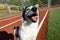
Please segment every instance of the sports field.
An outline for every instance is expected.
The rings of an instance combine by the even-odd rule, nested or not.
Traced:
[[[52,9],[54,10],[50,10],[48,23],[48,31],[47,40],[60,40],[60,9]]]

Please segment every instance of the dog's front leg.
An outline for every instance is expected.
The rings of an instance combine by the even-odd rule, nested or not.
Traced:
[[[16,36],[17,40],[20,40],[19,31],[19,27],[15,27],[14,30],[14,35]]]
[[[36,40],[36,37],[32,36],[33,35],[29,36],[28,35],[24,36],[22,34],[21,39],[22,40]],[[22,36],[23,36],[23,37],[22,38]],[[26,36],[27,36],[27,37],[26,38]]]

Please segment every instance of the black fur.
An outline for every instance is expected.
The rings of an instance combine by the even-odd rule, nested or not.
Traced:
[[[14,40],[14,38],[13,34],[9,33],[9,34],[5,31],[0,31],[0,40]]]
[[[17,30],[16,31],[15,35],[18,39],[20,37],[19,34],[19,27],[15,27],[13,28]]]
[[[34,12],[38,11],[37,10],[36,6],[35,8],[34,6],[31,10]]]
[[[27,6],[23,11],[22,15],[23,19],[23,20],[27,21],[26,17],[25,19],[25,14]]]

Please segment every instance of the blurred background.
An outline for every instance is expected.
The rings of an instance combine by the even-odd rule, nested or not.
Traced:
[[[17,13],[21,12],[23,6],[29,6],[37,4],[39,4],[40,8],[47,7],[59,7],[60,5],[60,0],[0,0],[0,17],[3,17],[8,16],[13,14],[17,14]]]
[[[40,8],[43,7],[55,7],[60,6],[60,0],[0,0],[0,17],[3,17],[8,16],[12,14],[15,14],[21,12],[22,7],[25,6],[29,6],[37,4],[39,4]]]
[[[39,7],[48,6],[59,6],[60,4],[60,0],[0,0],[0,3],[4,4],[8,4],[17,5],[21,7],[24,6],[28,6],[38,4],[41,6]]]
[[[60,0],[0,0],[0,17],[3,17],[8,16],[12,14],[15,14],[21,12],[23,6],[31,6],[32,5],[39,4],[40,8],[47,7],[59,7],[60,5]]]

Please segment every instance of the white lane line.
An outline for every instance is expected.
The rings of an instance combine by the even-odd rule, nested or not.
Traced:
[[[0,20],[0,22],[4,21],[15,18],[15,17],[19,17],[17,16],[9,18],[8,19]],[[20,16],[20,15],[19,14],[19,16]]]
[[[1,29],[13,24],[22,20],[23,19],[18,19],[20,20],[17,20],[8,24],[1,27],[0,28]]]
[[[37,36],[39,32],[39,31],[41,28],[47,15],[48,14],[48,10],[47,9],[46,13],[43,18],[39,25],[39,27],[37,31],[36,37],[37,39]]]
[[[1,18],[0,19],[6,18],[12,16],[18,15],[19,14],[16,14],[12,15]]]

